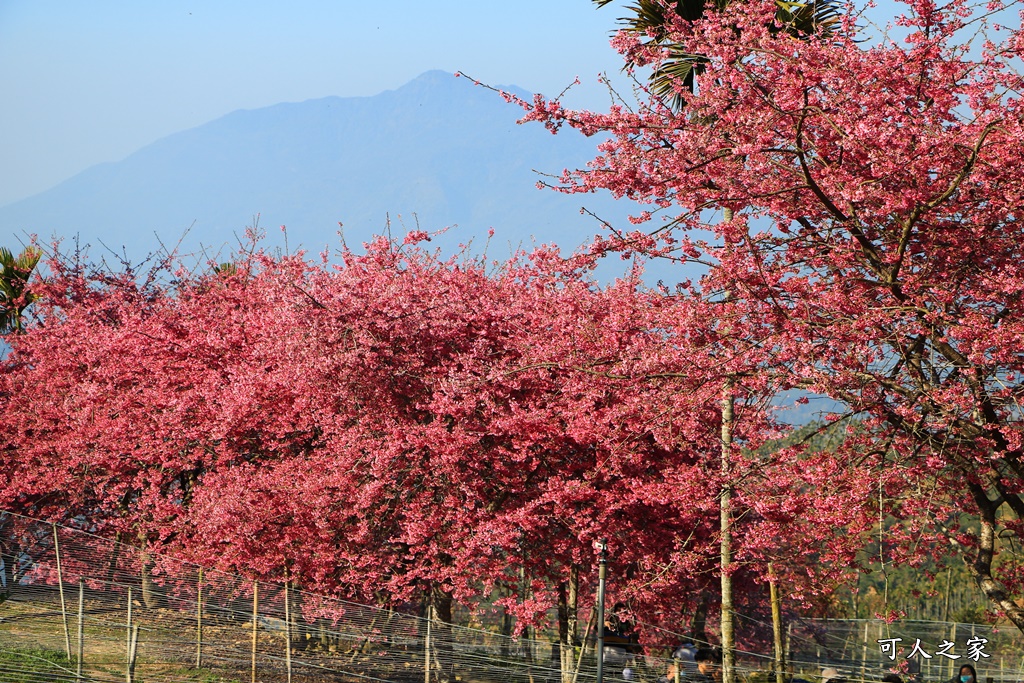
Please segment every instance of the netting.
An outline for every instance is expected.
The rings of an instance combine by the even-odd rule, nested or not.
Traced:
[[[520,681],[524,683],[583,683],[596,680],[596,658],[591,645],[561,646],[556,638],[503,636],[496,620],[484,613],[456,610],[451,624],[441,621],[433,609],[417,602],[395,609],[382,609],[210,570],[76,530],[0,513],[0,521],[15,519],[2,539],[0,592],[8,598],[0,606],[0,681],[116,680],[145,682],[195,680],[268,681]],[[977,656],[981,683],[988,677],[1004,682],[1024,680],[1024,641],[1016,629],[934,622],[908,622],[791,620],[785,636],[790,672],[815,680],[823,667],[834,667],[849,681],[878,681],[883,673],[901,664],[916,643],[930,658],[914,653],[925,681],[947,680],[968,657],[968,640],[984,639],[984,655]],[[633,655],[606,651],[605,679],[653,683],[660,677],[687,677],[683,666],[676,676],[667,657]],[[737,672],[749,681],[770,681],[771,653],[737,652]],[[943,641],[951,641],[957,661],[937,653]],[[893,643],[889,653],[879,640]]]
[[[791,665],[810,671],[833,667],[848,680],[876,679],[877,673],[891,669],[916,671],[924,681],[945,681],[953,678],[963,663],[976,667],[981,682],[987,679],[1008,683],[1024,680],[1024,637],[1017,628],[933,621],[902,620],[891,623],[879,620],[816,620],[794,621],[789,628]]]

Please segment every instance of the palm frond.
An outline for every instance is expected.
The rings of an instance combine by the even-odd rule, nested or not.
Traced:
[[[235,275],[239,272],[236,264],[232,262],[223,262],[213,267],[213,272],[217,275],[225,277],[230,277]]]
[[[704,56],[691,53],[669,40],[670,19],[666,14],[669,8],[682,19],[693,22],[701,20],[707,10],[722,11],[732,0],[678,0],[673,4],[666,4],[657,0],[638,0],[626,8],[632,13],[617,20],[622,30],[635,34],[647,45],[665,50],[664,58],[654,69],[650,77],[651,91],[676,110],[685,104],[684,92],[695,92],[697,79],[708,60]],[[836,0],[808,0],[804,2],[785,0],[776,0],[777,9],[775,18],[778,29],[801,39],[813,35],[826,37],[834,33],[840,21],[842,5]],[[608,5],[613,0],[591,0],[599,8]]]
[[[21,329],[21,315],[35,298],[28,290],[28,283],[32,273],[42,256],[41,250],[30,246],[16,257],[6,248],[0,246],[0,333]]]
[[[840,6],[833,0],[810,0],[810,2],[789,2],[785,0],[776,0],[777,9],[776,14],[776,21],[788,33],[796,37],[801,38],[813,35],[827,37],[833,34],[839,25],[841,14]]]

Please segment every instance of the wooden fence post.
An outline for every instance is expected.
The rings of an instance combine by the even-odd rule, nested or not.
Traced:
[[[286,671],[287,683],[292,683],[291,641],[290,605],[289,582],[286,578],[284,586],[285,629],[286,651]]]
[[[132,588],[128,586],[127,593],[127,610],[126,633],[126,663],[130,661],[131,642],[132,620]]]
[[[866,618],[864,626],[864,635],[863,640],[860,673],[860,679],[863,683],[866,679],[867,661],[869,641],[869,622]]]
[[[84,579],[80,578],[79,585],[78,618],[77,641],[77,659],[76,674],[78,678],[82,678],[83,664],[83,660],[84,620]]]
[[[58,576],[58,584],[64,634],[66,655],[70,663],[72,655],[71,651],[69,627],[64,588],[60,550],[57,525],[53,524],[54,545],[56,560],[56,565]]]
[[[257,659],[257,639],[258,607],[259,600],[258,591],[258,581],[254,581],[252,628],[252,647],[251,670],[251,683],[256,683]]]
[[[431,673],[431,626],[433,618],[433,607],[432,602],[428,603],[424,653],[425,651],[424,668],[424,683],[430,683]]]
[[[198,571],[197,598],[197,635],[196,668],[199,669],[202,665],[202,642],[203,634],[202,613],[203,605],[202,600],[203,598],[202,593],[203,569],[200,567]]]
[[[572,679],[572,683],[577,683],[578,676],[587,647],[587,643],[594,620],[596,612],[596,607],[592,607],[582,641],[581,649],[574,668]],[[679,666],[677,662],[677,673]]]
[[[954,643],[956,638],[957,624],[954,622],[951,626],[951,631],[949,641]],[[952,679],[954,675],[955,671],[955,664],[953,659],[949,659],[949,678]]]
[[[129,643],[128,657],[126,679],[126,683],[133,683],[134,679],[139,628],[138,624],[134,624],[132,627]]]

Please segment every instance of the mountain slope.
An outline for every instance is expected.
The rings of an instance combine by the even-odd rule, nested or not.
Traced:
[[[570,248],[599,231],[595,221],[578,213],[582,204],[604,216],[620,218],[626,210],[605,197],[568,196],[536,189],[536,170],[552,173],[587,163],[596,144],[571,132],[553,137],[538,125],[516,126],[520,110],[486,89],[438,71],[426,73],[401,88],[365,98],[328,98],[234,112],[204,125],[163,138],[119,162],[98,165],[41,194],[0,208],[0,240],[13,245],[27,233],[68,237],[77,234],[97,250],[99,242],[137,259],[157,246],[157,237],[172,244],[194,223],[185,246],[231,244],[256,213],[274,238],[277,225],[287,224],[289,244],[317,251],[337,244],[338,221],[343,222],[346,240],[356,244],[385,229],[386,216],[390,214],[395,232],[419,226],[428,231],[459,224],[439,241],[450,247],[496,229],[499,244],[550,240]],[[399,214],[405,227],[394,224]]]

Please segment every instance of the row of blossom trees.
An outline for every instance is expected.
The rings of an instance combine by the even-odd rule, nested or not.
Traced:
[[[262,579],[289,580],[311,590],[393,605],[430,595],[444,617],[454,600],[473,607],[499,592],[523,624],[539,623],[558,606],[563,643],[576,636],[575,611],[592,600],[595,539],[611,541],[615,597],[646,622],[678,630],[697,610],[706,611],[717,578],[720,378],[744,373],[752,378],[738,389],[735,460],[738,605],[751,613],[763,612],[769,561],[793,596],[812,605],[843,579],[874,516],[847,464],[830,454],[802,455],[800,449],[753,451],[780,433],[767,406],[775,385],[752,377],[772,354],[748,344],[735,356],[726,350],[754,333],[743,316],[697,297],[667,297],[642,287],[636,274],[601,288],[591,279],[588,262],[568,266],[551,248],[496,266],[477,259],[444,259],[420,248],[416,234],[401,245],[381,238],[335,266],[257,252],[205,273],[177,272],[169,282],[94,270],[54,258],[33,290],[37,300],[24,333],[13,335],[0,379],[1,507],[64,522],[85,519],[103,532],[207,565]],[[837,531],[823,534],[811,528],[823,523]]]

